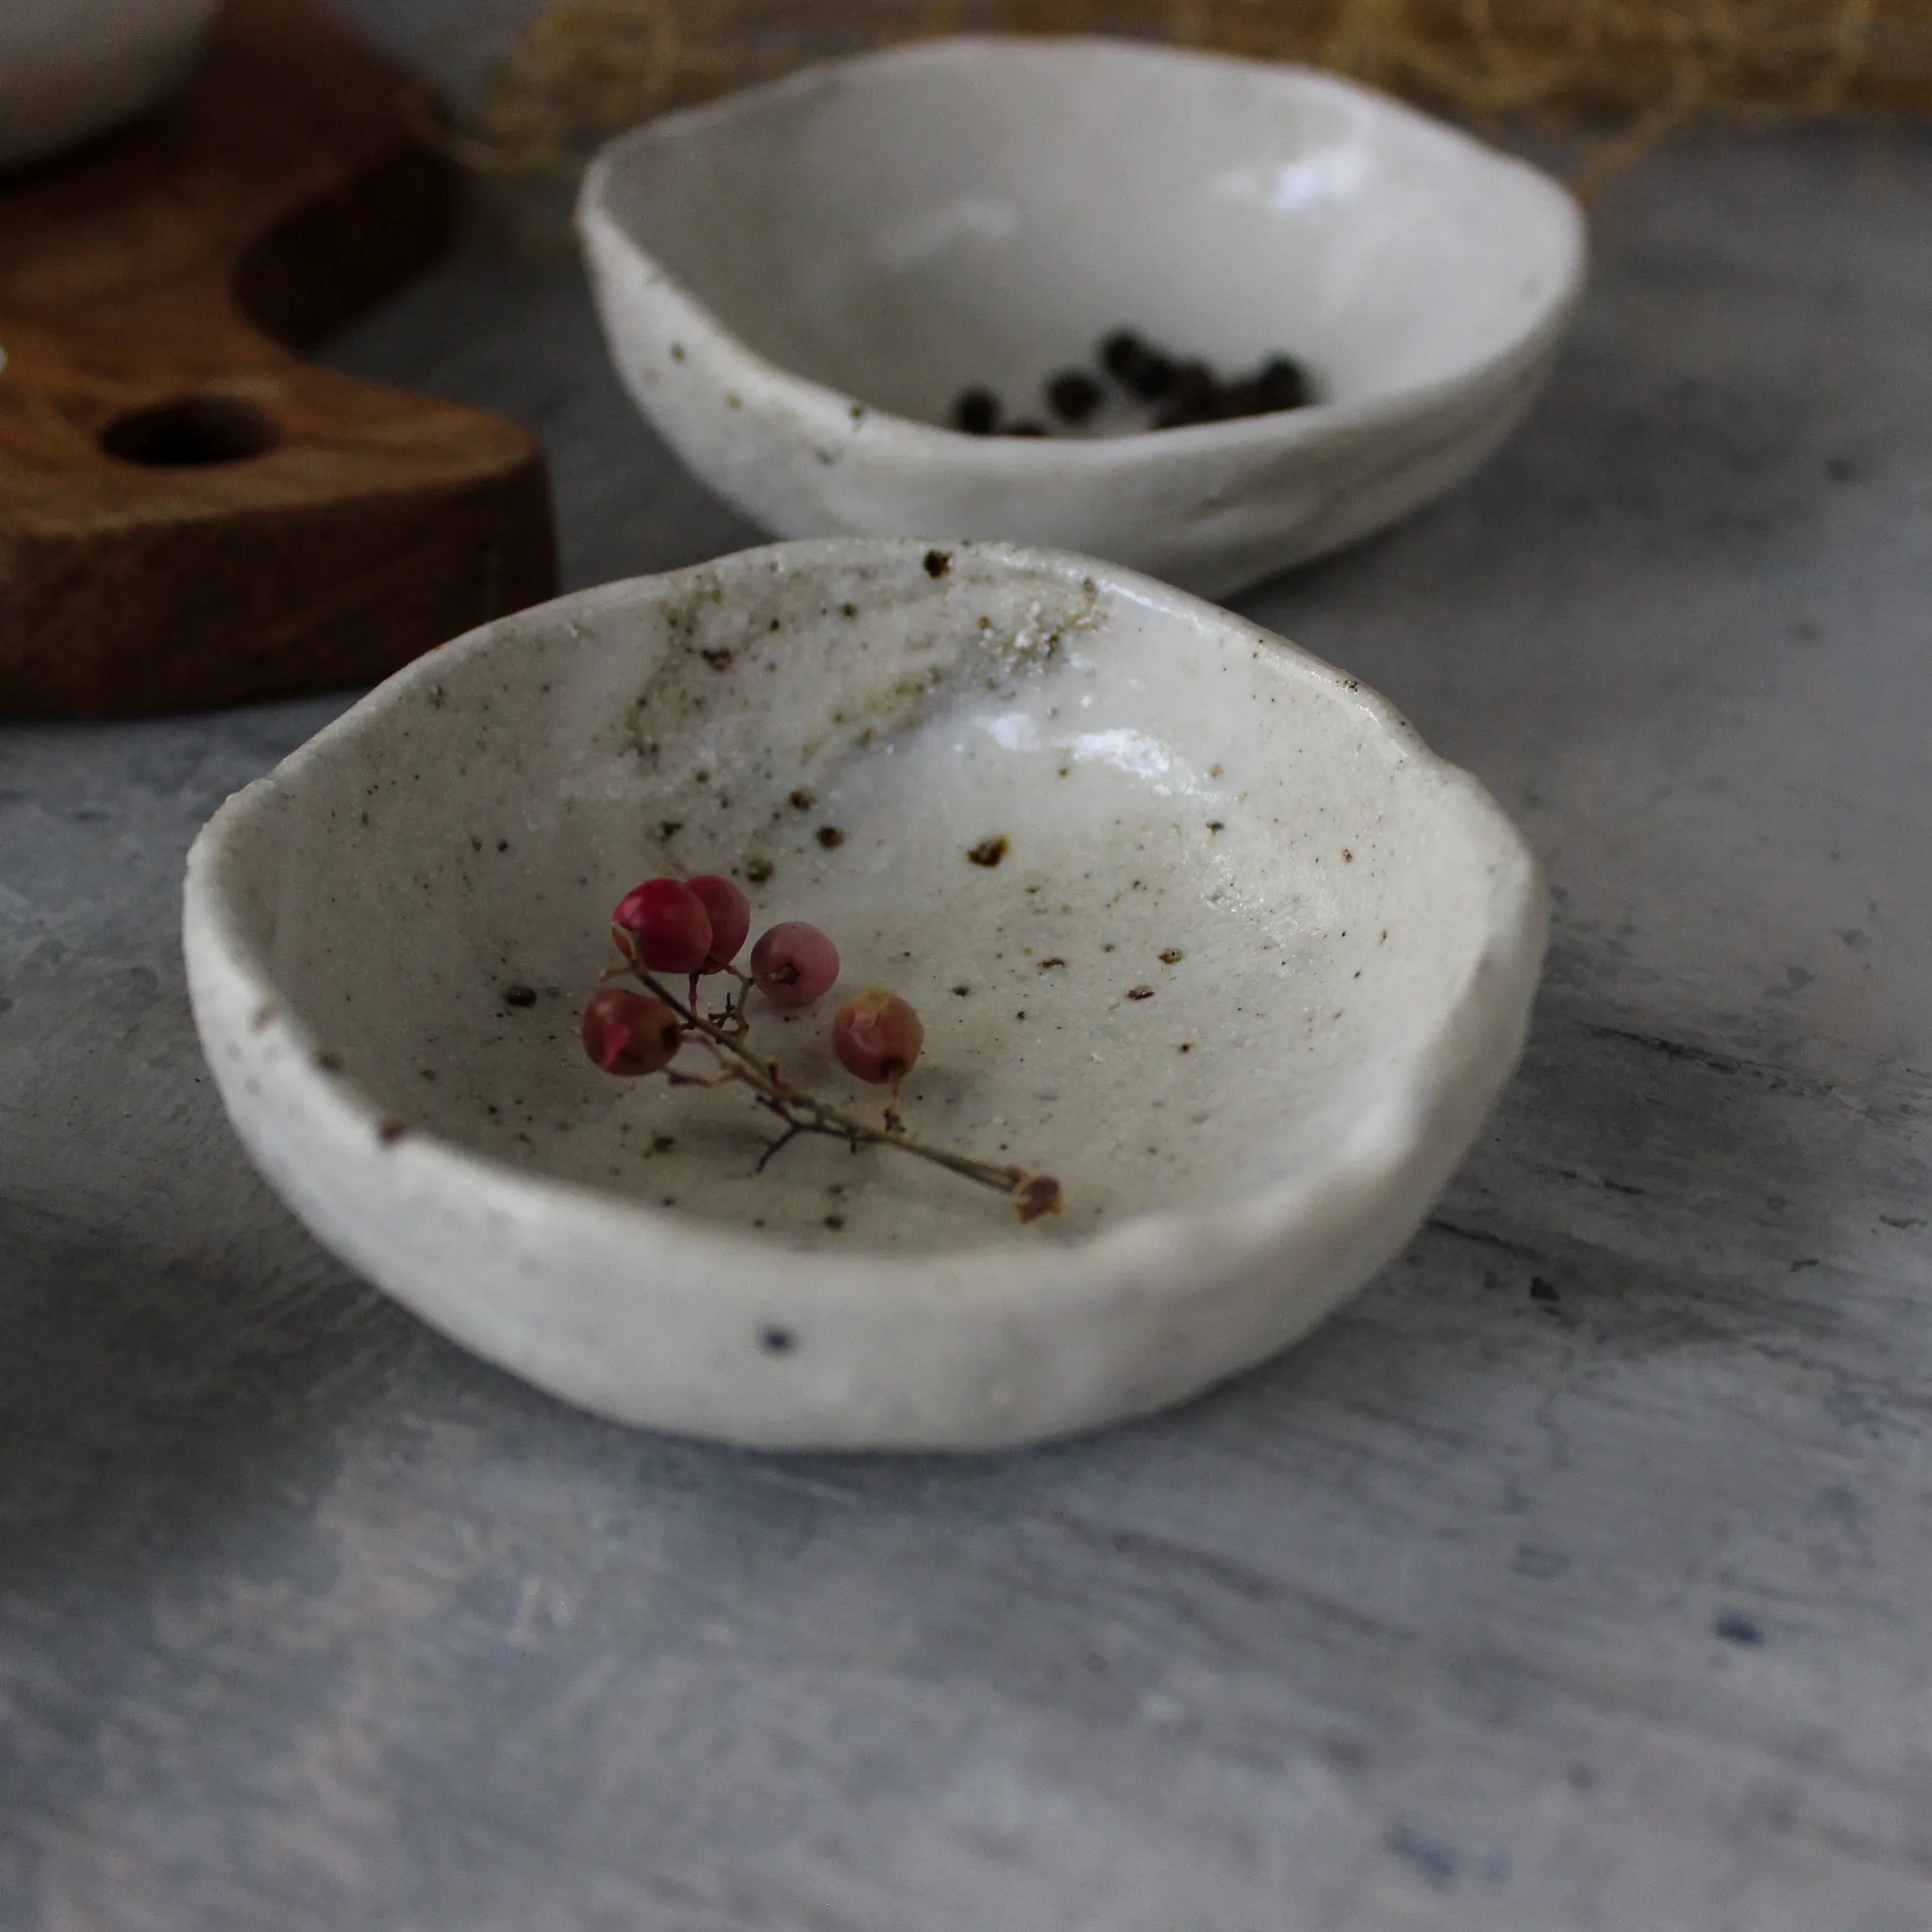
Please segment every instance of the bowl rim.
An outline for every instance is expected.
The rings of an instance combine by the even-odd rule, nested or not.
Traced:
[[[859,421],[895,455],[989,472],[1097,471],[1155,456],[1273,445],[1288,450],[1372,432],[1453,404],[1472,391],[1504,384],[1537,360],[1563,331],[1582,294],[1589,268],[1589,228],[1583,206],[1563,183],[1538,167],[1387,93],[1314,66],[1102,35],[968,33],[929,38],[813,63],[700,104],[670,110],[609,139],[594,154],[576,194],[574,221],[591,258],[610,250],[641,272],[649,293],[679,309],[689,347],[722,367],[732,386],[782,401],[812,433],[848,435]],[[1090,438],[980,437],[890,410],[774,360],[752,345],[632,231],[612,208],[612,182],[634,154],[761,113],[774,105],[828,88],[844,75],[1066,55],[1155,66],[1216,67],[1293,93],[1338,98],[1460,149],[1495,173],[1515,175],[1543,197],[1557,220],[1551,280],[1541,303],[1479,356],[1433,378],[1253,417]]]
[[[421,657],[377,687],[215,811],[190,849],[183,891],[183,939],[196,1026],[224,1098],[240,1075],[238,1041],[254,1057],[277,1049],[257,1073],[299,1098],[306,1136],[405,1167],[426,1191],[476,1190],[533,1210],[577,1213],[668,1261],[666,1276],[689,1274],[688,1263],[764,1285],[803,1314],[870,1302],[883,1291],[926,1309],[955,1297],[960,1274],[996,1256],[1000,1267],[973,1284],[978,1311],[1036,1307],[1045,1294],[1065,1309],[1109,1299],[1124,1276],[1184,1304],[1199,1287],[1393,1185],[1428,1151],[1432,1115],[1474,1079],[1488,1083],[1478,1120],[1519,1057],[1546,939],[1547,897],[1540,864],[1520,833],[1475,777],[1437,756],[1389,701],[1301,647],[1207,601],[1102,559],[1007,542],[840,536],[763,545],[683,568],[585,589],[487,624]],[[283,992],[227,887],[263,813],[341,744],[363,737],[414,693],[517,647],[521,631],[574,629],[580,615],[671,600],[707,573],[751,573],[781,565],[814,570],[907,557],[909,574],[936,541],[1004,571],[1096,582],[1108,592],[1170,617],[1211,649],[1264,643],[1311,685],[1325,686],[1385,741],[1392,782],[1432,782],[1461,797],[1464,824],[1490,846],[1480,951],[1414,1051],[1327,1157],[1236,1196],[1136,1213],[1071,1242],[1035,1240],[1008,1221],[983,1242],[905,1254],[800,1252],[785,1241],[658,1207],[635,1195],[539,1174],[425,1129],[385,1134],[386,1110],[355,1080],[316,1063],[324,1043]]]

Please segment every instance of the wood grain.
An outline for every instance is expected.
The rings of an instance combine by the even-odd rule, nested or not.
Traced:
[[[431,105],[395,68],[307,0],[233,0],[196,75],[158,114],[80,155],[0,186],[0,710],[40,714],[125,713],[199,706],[369,682],[467,626],[549,594],[556,565],[541,453],[526,431],[496,416],[313,367],[296,353],[424,265],[447,243],[458,204],[456,176],[429,137]]]

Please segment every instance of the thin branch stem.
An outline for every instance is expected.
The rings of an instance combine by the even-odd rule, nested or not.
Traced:
[[[875,1125],[787,1082],[775,1061],[764,1059],[743,1042],[748,1024],[743,1000],[753,981],[732,969],[741,985],[740,998],[720,1022],[706,1017],[692,999],[679,999],[661,980],[641,967],[628,968],[642,986],[672,1008],[688,1030],[708,1049],[724,1071],[715,1082],[673,1074],[678,1083],[708,1086],[741,1083],[750,1088],[759,1103],[784,1123],[786,1132],[767,1148],[758,1166],[759,1173],[774,1156],[801,1134],[817,1134],[844,1141],[856,1150],[859,1145],[892,1147],[1013,1198],[1020,1219],[1029,1221],[1062,1208],[1058,1180],[1016,1166],[990,1163],[922,1141],[908,1135],[895,1111],[888,1111],[886,1125]]]

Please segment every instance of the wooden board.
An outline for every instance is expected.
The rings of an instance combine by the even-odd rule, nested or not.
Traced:
[[[404,75],[308,0],[231,0],[197,73],[159,112],[78,156],[0,180],[0,710],[44,715],[127,713],[218,704],[371,681],[469,625],[543,597],[554,588],[554,540],[542,455],[526,432],[497,416],[318,369],[295,353],[430,260],[450,238],[459,183],[431,137],[430,105]]]

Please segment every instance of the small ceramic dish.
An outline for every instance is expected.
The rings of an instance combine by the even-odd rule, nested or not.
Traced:
[[[214,15],[218,0],[8,0],[0,9],[0,169],[46,157],[95,135],[142,110],[170,91],[186,73]]]
[[[184,934],[195,1018],[228,1110],[258,1165],[325,1243],[433,1324],[565,1399],[630,1422],[760,1445],[981,1448],[1085,1428],[1168,1405],[1283,1347],[1401,1249],[1469,1141],[1518,1055],[1541,954],[1544,903],[1534,859],[1477,783],[1432,757],[1388,705],[1282,641],[1179,591],[1084,559],[1002,546],[846,540],[777,546],[571,596],[488,625],[408,666],[215,816],[190,857]],[[903,1103],[912,1132],[972,1156],[1058,1174],[1065,1212],[1023,1225],[1007,1199],[893,1151],[801,1140],[757,1171],[774,1127],[743,1093],[608,1077],[582,1057],[578,1013],[610,960],[609,908],[641,876],[682,871],[734,874],[765,922],[810,919],[840,941],[845,976],[822,1007],[788,1020],[755,995],[753,1037],[800,1082],[848,1107],[876,1107],[827,1051],[830,1008],[868,984],[887,984],[920,1008],[927,1038]]]
[[[817,68],[635,129],[608,146],[586,177],[578,215],[608,341],[629,392],[691,468],[719,493],[780,536],[944,531],[1058,545],[1102,556],[1214,597],[1361,537],[1452,487],[1493,452],[1540,388],[1584,281],[1585,230],[1574,199],[1543,175],[1375,93],[1307,70],[1098,39],[974,38],[935,42]],[[1235,375],[1281,351],[1306,363],[1320,399],[1314,408],[1174,430],[1040,440],[964,435],[947,426],[961,391],[988,384],[1014,416],[1045,416],[1041,385],[1122,326]]]

